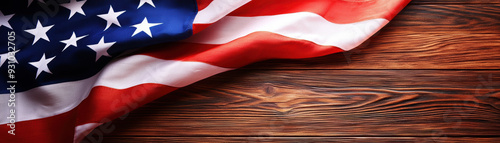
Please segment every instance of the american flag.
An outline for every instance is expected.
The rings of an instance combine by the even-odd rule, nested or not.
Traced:
[[[0,140],[12,142],[79,142],[91,131],[103,123],[108,122],[170,92],[216,74],[241,67],[254,62],[270,59],[293,59],[315,57],[349,50],[355,48],[387,24],[410,0],[221,0],[39,0],[10,0],[1,2],[0,17],[1,65],[0,114]]]

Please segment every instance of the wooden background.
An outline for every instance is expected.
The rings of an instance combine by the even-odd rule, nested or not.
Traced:
[[[350,52],[340,53],[318,58],[298,60],[274,60],[256,63],[240,69],[220,74],[176,91],[108,124],[114,130],[103,133],[94,133],[86,139],[92,141],[129,143],[144,142],[500,142],[500,0],[414,0],[387,26],[363,45]]]

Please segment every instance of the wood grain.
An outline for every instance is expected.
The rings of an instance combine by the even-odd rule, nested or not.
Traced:
[[[466,138],[434,137],[435,138],[427,137],[362,137],[339,138],[333,137],[140,137],[118,138],[109,137],[102,140],[105,142],[135,143],[140,142],[150,142],[157,143],[155,142],[182,143],[189,143],[210,142],[239,143],[243,142],[256,143],[291,143],[289,142],[298,143],[296,142],[305,143],[325,143],[329,142],[340,143],[350,143],[354,142],[359,143],[385,142],[398,143],[433,143],[437,142],[460,143],[468,142],[479,143],[491,143],[500,142],[500,138]]]
[[[397,32],[397,33],[420,34],[432,33],[451,34],[467,34],[490,33],[500,33],[500,13],[497,12],[500,10],[500,4],[465,5],[459,4],[454,4],[452,5],[409,5],[394,18],[383,31],[390,33]]]
[[[411,1],[410,5],[421,4],[487,4],[496,3],[500,3],[500,1],[496,0],[412,0],[412,3]]]
[[[500,14],[500,5],[409,5],[386,27],[377,35],[372,38],[359,47],[351,51],[317,58],[296,60],[272,60],[253,64],[243,69],[498,69],[500,61]]]
[[[301,70],[279,71],[234,71],[213,77],[191,86],[179,90],[141,108],[127,116],[125,120],[118,120],[112,123],[117,128],[109,136],[190,136],[331,136],[413,136],[432,137],[471,136],[480,137],[500,135],[500,81],[500,71],[481,71],[401,70],[372,71],[368,70]]]
[[[355,50],[317,58],[297,60],[274,60],[257,63],[237,70],[215,76],[176,91],[100,127],[93,131],[83,143],[90,142],[269,142],[422,142],[476,142],[481,143],[500,142],[500,29],[500,0],[413,0],[401,13],[376,35]]]

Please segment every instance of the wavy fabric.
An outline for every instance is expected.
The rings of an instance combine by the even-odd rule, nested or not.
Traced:
[[[18,59],[19,70],[26,69],[16,74],[30,78],[19,82],[19,89],[15,94],[15,135],[7,133],[11,128],[9,110],[0,109],[0,131],[0,138],[14,142],[45,142],[49,143],[68,142],[79,142],[96,127],[112,120],[173,91],[219,73],[239,68],[255,62],[271,59],[294,59],[316,57],[350,50],[358,46],[386,25],[411,0],[291,0],[284,2],[280,0],[183,0],[165,2],[160,0],[118,1],[103,2],[90,0],[84,1],[73,0],[68,3],[44,2],[34,1],[28,5],[25,1],[8,4],[26,11],[18,11],[2,6],[0,18],[1,32],[15,30],[18,34],[28,35],[18,52],[23,58]],[[24,27],[16,26],[23,17],[43,9],[43,5],[49,4],[60,6],[62,13],[46,20],[33,22],[31,26]],[[73,32],[70,28],[51,30],[61,25],[59,21],[75,24],[84,22],[100,28],[83,27]],[[10,95],[9,90],[4,89],[0,94],[0,104],[5,105],[9,104]],[[1,70],[6,72],[9,64],[6,59],[9,51],[3,51]],[[49,45],[57,49],[46,50]],[[82,68],[77,65],[90,64]],[[11,80],[3,76],[4,81]],[[53,35],[64,35],[60,38]],[[73,60],[80,61],[76,65]]]

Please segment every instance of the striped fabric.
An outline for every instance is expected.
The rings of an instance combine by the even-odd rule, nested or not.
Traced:
[[[7,126],[8,120],[2,119],[9,115],[3,113],[0,121],[0,137],[3,141],[16,142],[45,142],[49,143],[66,142],[79,142],[95,128],[175,90],[219,73],[239,68],[248,64],[269,59],[294,59],[316,57],[349,50],[355,48],[387,24],[411,0],[252,0],[197,0],[198,12],[193,22],[193,36],[180,41],[166,43],[147,47],[125,53],[115,58],[96,74],[88,78],[81,80],[51,84],[16,93],[17,113],[16,136],[6,133],[11,128]],[[1,94],[5,97],[9,94]]]

